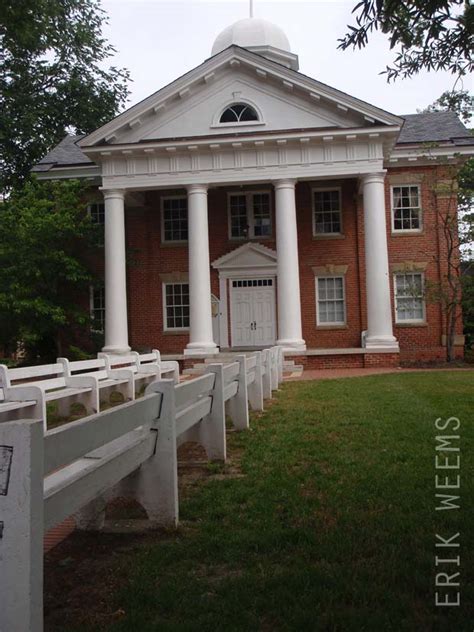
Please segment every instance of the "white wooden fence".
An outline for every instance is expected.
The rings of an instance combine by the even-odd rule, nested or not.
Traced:
[[[75,515],[78,528],[95,529],[102,526],[106,503],[115,496],[132,496],[144,507],[150,519],[161,525],[176,526],[179,519],[177,448],[184,442],[195,441],[203,445],[210,460],[226,461],[226,413],[230,417],[236,429],[246,429],[249,424],[248,403],[254,410],[263,410],[264,401],[278,385],[282,355],[278,347],[250,356],[238,356],[228,364],[208,364],[202,377],[178,385],[172,380],[159,380],[149,384],[143,398],[79,420],[45,433],[43,418],[5,421],[0,426],[0,632],[38,632],[42,631],[43,575],[43,537],[45,532],[69,516]]]

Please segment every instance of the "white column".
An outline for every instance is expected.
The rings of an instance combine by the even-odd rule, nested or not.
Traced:
[[[366,347],[392,348],[398,352],[398,343],[393,334],[387,240],[384,180],[385,172],[366,174],[362,179],[364,210],[365,253],[366,271],[366,284],[367,318],[368,325],[366,343]]]
[[[296,180],[282,180],[275,182],[276,200],[276,234],[277,256],[278,284],[277,290],[278,296],[278,339],[277,344],[283,346],[284,350],[293,351],[304,350],[306,346],[302,336],[301,309],[299,270],[295,190]]]
[[[103,190],[105,205],[105,335],[105,341],[104,352],[120,354],[130,351],[128,343],[127,296],[126,283],[126,255],[125,232],[124,203],[125,192],[120,190]]]
[[[210,266],[209,245],[207,185],[189,185],[188,190],[188,240],[189,274],[190,322],[190,332],[189,343],[184,351],[185,355],[193,355],[217,353],[218,349],[213,340],[211,301]]]

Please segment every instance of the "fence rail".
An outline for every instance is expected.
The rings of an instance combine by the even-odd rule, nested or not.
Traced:
[[[230,417],[236,429],[243,430],[249,426],[249,408],[263,410],[264,401],[278,385],[282,355],[279,347],[249,356],[238,356],[228,364],[207,364],[201,377],[176,385],[174,378],[149,383],[142,398],[84,418],[44,433],[44,418],[5,421],[0,423],[0,593],[3,597],[0,612],[0,632],[42,631],[43,577],[43,536],[46,531],[72,514],[80,528],[95,529],[102,525],[107,502],[115,496],[131,496],[142,505],[150,519],[161,525],[176,526],[179,518],[177,451],[179,444],[194,440],[203,446],[209,459],[226,462],[226,414]],[[93,365],[84,362],[81,368],[88,369]]]

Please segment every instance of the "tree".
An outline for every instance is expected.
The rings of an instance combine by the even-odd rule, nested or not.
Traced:
[[[30,354],[30,360],[35,361],[39,356],[45,361],[62,355],[64,344],[74,339],[75,327],[84,327],[89,321],[86,305],[81,306],[80,296],[87,296],[87,291],[93,277],[84,260],[84,252],[90,252],[97,240],[97,229],[85,211],[84,194],[84,185],[76,181],[41,183],[33,179],[25,184],[22,190],[13,192],[0,206],[0,224],[2,228],[0,239],[0,345],[8,352],[15,351],[19,340]]]
[[[387,76],[388,81],[412,76],[422,70],[446,70],[458,76],[463,76],[473,71],[474,67],[473,49],[474,45],[474,4],[467,0],[406,0],[402,3],[398,0],[362,0],[352,9],[356,16],[356,26],[347,25],[349,30],[340,41],[339,49],[362,48],[367,45],[370,33],[379,30],[390,36],[390,48],[396,50],[393,65],[387,66],[384,72]]]
[[[112,118],[125,103],[128,93],[127,84],[129,75],[127,71],[113,67],[105,69],[104,63],[116,50],[102,37],[101,30],[107,18],[96,0],[3,0],[0,22],[0,141],[1,145],[0,164],[0,192],[6,193],[13,187],[21,185],[32,166],[70,131],[81,134],[92,131]]]
[[[443,310],[448,361],[453,361],[457,325],[462,313],[465,333],[471,334],[474,310],[474,267],[473,252],[474,230],[474,159],[469,159],[459,166],[446,166],[442,181],[433,181],[430,187],[435,197],[435,208],[442,252],[441,265],[442,274],[439,282],[427,284],[428,299],[441,303]],[[468,123],[472,113],[473,98],[465,91],[449,91],[442,94],[426,111],[454,111]]]

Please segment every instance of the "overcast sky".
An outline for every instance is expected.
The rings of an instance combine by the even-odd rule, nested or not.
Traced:
[[[394,54],[389,49],[386,37],[378,33],[373,35],[367,48],[357,52],[337,50],[337,40],[345,34],[347,23],[354,23],[350,13],[357,0],[307,0],[299,3],[277,0],[270,2],[255,0],[255,16],[270,20],[284,29],[289,39],[293,52],[299,55],[301,72],[350,94],[396,114],[412,113],[427,106],[453,85],[453,77],[447,73],[423,73],[410,80],[398,81],[394,84],[387,84],[385,77],[378,74],[393,60]],[[198,65],[210,56],[212,45],[217,35],[230,24],[249,15],[249,1],[220,0],[216,2],[189,0],[166,2],[159,0],[103,0],[103,6],[111,19],[105,33],[118,52],[112,63],[128,68],[132,77],[130,105],[134,104]],[[472,82],[468,81],[463,87],[472,90]]]

